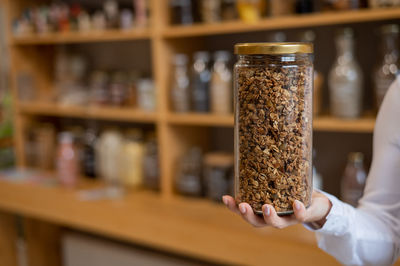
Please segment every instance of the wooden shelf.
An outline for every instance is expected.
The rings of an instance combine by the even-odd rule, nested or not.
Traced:
[[[374,129],[375,122],[375,118],[367,116],[368,117],[364,117],[357,119],[346,119],[336,118],[328,116],[324,116],[313,119],[313,127],[315,131],[343,132],[368,133],[372,133]]]
[[[143,40],[150,39],[151,34],[149,29],[134,29],[132,30],[107,30],[101,31],[79,32],[61,32],[42,34],[34,34],[22,36],[13,36],[11,40],[11,44],[16,45],[38,45],[66,43],[74,43],[97,42],[124,41],[139,40]]]
[[[148,112],[137,109],[130,108],[106,107],[91,107],[69,106],[61,106],[57,104],[51,103],[28,103],[20,102],[17,106],[18,112],[33,115],[55,116],[60,117],[74,117],[88,119],[99,119],[121,121],[140,122],[147,123],[151,123],[155,122],[157,118],[157,114],[154,112]]]
[[[182,114],[176,113],[169,113],[167,116],[167,120],[172,124],[178,125],[182,125],[205,126],[218,126],[231,127],[234,123],[234,119],[233,115],[220,115],[210,114],[188,113]]]
[[[383,9],[369,9],[350,11],[332,12],[318,13],[303,15],[296,15],[281,17],[263,19],[255,23],[246,23],[239,21],[226,22],[211,24],[202,24],[182,26],[171,26],[166,28],[163,32],[163,37],[172,38],[196,36],[201,36],[237,33],[255,31],[267,30],[284,29],[304,27],[320,26],[341,24],[365,22],[400,18],[400,8],[385,8]]]
[[[270,265],[292,265],[295,256],[297,265],[309,265],[311,256],[315,265],[338,265],[333,258],[318,249],[313,233],[306,230],[301,225],[281,230],[277,230],[270,228],[256,229],[246,223],[238,216],[230,212],[223,206],[207,200],[177,197],[167,200],[163,200],[158,193],[147,191],[135,191],[126,195],[122,199],[90,201],[83,201],[78,198],[76,191],[57,187],[44,187],[36,185],[11,183],[3,180],[0,184],[0,209],[9,212],[71,228],[102,235],[140,245],[209,261],[231,265],[265,265],[266,260]]]
[[[375,118],[371,116],[364,117],[357,119],[344,119],[336,118],[329,116],[323,116],[314,118],[313,125],[313,129],[316,131],[325,131],[348,132],[363,132],[368,133],[373,132],[375,122]],[[182,114],[170,113],[167,117],[168,121],[172,124],[178,125],[199,126],[215,126],[232,127],[234,124],[234,119],[233,115],[224,115],[202,114],[192,113]]]

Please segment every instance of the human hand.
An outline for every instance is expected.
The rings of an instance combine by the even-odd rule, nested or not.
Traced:
[[[306,209],[303,203],[297,200],[293,204],[294,215],[279,217],[272,205],[266,204],[262,206],[263,217],[257,216],[253,211],[251,207],[248,203],[241,203],[237,206],[233,197],[225,195],[222,199],[225,205],[233,212],[239,215],[241,215],[244,220],[256,227],[270,226],[281,229],[299,223],[315,223],[320,229],[324,224],[332,206],[332,204],[328,198],[321,193],[314,191],[312,195],[312,204]]]

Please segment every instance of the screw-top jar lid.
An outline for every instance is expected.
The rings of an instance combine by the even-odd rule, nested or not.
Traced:
[[[234,50],[235,54],[244,54],[242,55],[251,54],[293,54],[306,53],[308,54],[313,53],[313,43],[291,42],[283,42],[277,43],[272,42],[270,43],[240,43],[235,45]]]

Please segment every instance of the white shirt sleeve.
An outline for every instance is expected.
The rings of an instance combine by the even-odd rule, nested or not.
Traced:
[[[400,232],[400,78],[398,77],[388,90],[378,115],[375,127],[373,141],[373,159],[364,194],[357,209],[326,193],[332,204],[331,210],[327,217],[327,221],[321,229],[315,230],[319,247],[346,265],[389,265],[395,262],[399,254]]]

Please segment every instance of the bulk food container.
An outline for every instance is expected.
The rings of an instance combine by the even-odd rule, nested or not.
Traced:
[[[262,205],[271,204],[280,216],[293,213],[292,206],[295,199],[303,202],[307,208],[311,204],[312,184],[312,102],[313,74],[313,46],[309,43],[245,43],[235,45],[235,50],[238,60],[234,67],[235,119],[235,198],[237,203],[246,202],[250,204],[256,214],[262,214]]]

